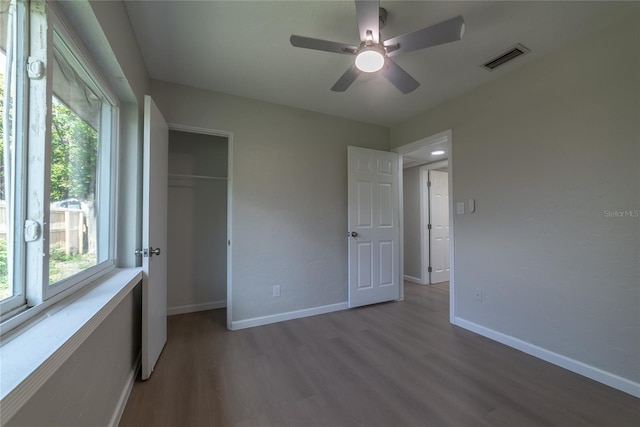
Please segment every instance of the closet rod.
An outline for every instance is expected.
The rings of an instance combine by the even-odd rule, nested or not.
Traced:
[[[229,180],[227,179],[229,178],[225,177],[205,176],[201,175],[177,174],[169,174],[168,177],[171,178],[181,178],[192,179],[213,180]]]

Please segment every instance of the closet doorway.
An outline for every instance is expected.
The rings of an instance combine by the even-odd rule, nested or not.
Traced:
[[[172,315],[227,307],[227,267],[228,219],[229,137],[176,129],[170,125],[169,136],[168,222],[167,273],[167,313]]]

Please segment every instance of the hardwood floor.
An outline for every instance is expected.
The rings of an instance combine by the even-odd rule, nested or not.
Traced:
[[[640,400],[618,391],[452,325],[448,321],[448,286],[405,285],[405,301],[387,303],[232,332],[225,330],[225,310],[215,310],[169,317],[168,343],[150,380],[135,384],[119,426],[503,426],[640,426]]]

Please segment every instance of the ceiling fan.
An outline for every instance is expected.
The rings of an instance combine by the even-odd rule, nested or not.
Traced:
[[[342,93],[351,85],[362,72],[369,73],[379,72],[404,94],[409,93],[416,89],[420,84],[396,63],[390,58],[401,53],[408,52],[460,40],[464,32],[464,21],[461,15],[431,26],[383,41],[381,40],[380,31],[386,21],[387,11],[379,6],[379,0],[356,0],[356,12],[361,42],[359,46],[352,45],[295,35],[290,36],[291,44],[296,47],[311,49],[355,56],[354,64],[341,76],[330,90]]]

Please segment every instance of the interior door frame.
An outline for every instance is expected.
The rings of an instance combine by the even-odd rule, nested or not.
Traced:
[[[395,148],[390,150],[399,154],[399,159],[400,167],[398,168],[400,189],[400,277],[404,279],[404,223],[403,219],[404,213],[403,180],[402,158],[404,154],[410,153],[419,149],[435,145],[444,145],[446,148],[449,174],[448,178],[449,192],[449,214],[450,226],[449,230],[450,244],[450,311],[449,315],[450,319],[450,323],[455,324],[455,297],[454,240],[454,212],[453,161],[453,154],[452,147],[453,143],[452,134],[452,130],[449,129],[444,131],[412,142]],[[400,286],[400,299],[404,299],[404,286]]]
[[[227,316],[227,329],[231,330],[232,318],[232,261],[232,250],[233,246],[232,231],[233,215],[232,217],[233,185],[233,133],[229,131],[183,125],[175,123],[168,123],[169,130],[216,136],[227,138],[228,157],[227,184],[227,300],[226,304]]]
[[[420,215],[421,253],[421,278],[424,285],[431,284],[431,275],[428,270],[430,263],[426,260],[431,258],[431,240],[427,228],[429,223],[431,206],[430,207],[429,190],[426,183],[429,179],[429,171],[445,167],[448,167],[448,159],[426,164],[420,167],[420,171],[419,175],[420,183],[419,189],[420,193]]]

